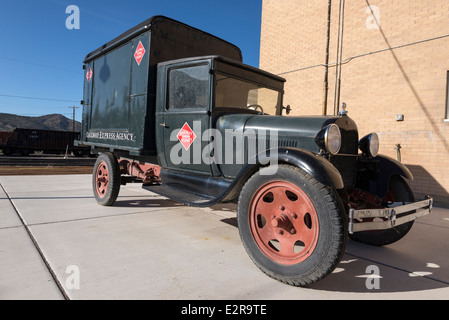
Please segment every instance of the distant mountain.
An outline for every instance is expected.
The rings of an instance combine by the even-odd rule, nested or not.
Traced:
[[[0,131],[11,131],[16,128],[33,129],[49,130],[66,131],[73,131],[73,124],[72,120],[62,115],[58,114],[53,114],[37,117],[21,116],[10,114],[4,113],[0,113]],[[75,120],[75,131],[81,131],[81,123]]]

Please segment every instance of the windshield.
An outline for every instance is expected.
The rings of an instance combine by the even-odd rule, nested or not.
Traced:
[[[251,111],[261,112],[268,115],[276,115],[276,111],[281,102],[281,94],[277,91],[263,86],[259,84],[235,78],[230,76],[217,73],[216,76],[215,103],[215,108],[234,108],[245,109]]]

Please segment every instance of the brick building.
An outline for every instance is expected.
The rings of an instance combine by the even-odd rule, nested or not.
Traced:
[[[287,79],[284,105],[290,104],[293,109],[292,115],[323,114],[324,99],[327,95],[326,114],[334,114],[339,91],[339,102],[346,102],[349,115],[357,122],[360,137],[373,131],[378,132],[381,142],[380,153],[397,159],[399,155],[395,147],[400,144],[400,159],[414,173],[415,179],[410,184],[417,197],[430,193],[439,202],[449,203],[449,105],[448,101],[449,61],[449,2],[445,0],[423,0],[419,1],[403,0],[331,0],[331,10],[327,1],[283,0],[263,0],[262,13],[260,68],[282,76]],[[324,88],[326,69],[328,73],[328,91],[326,96]],[[336,86],[337,78],[341,79],[340,91]],[[327,21],[330,11],[330,29]],[[327,69],[326,62],[327,51],[329,60]],[[336,61],[342,61],[340,69]],[[337,70],[341,69],[340,77]]]

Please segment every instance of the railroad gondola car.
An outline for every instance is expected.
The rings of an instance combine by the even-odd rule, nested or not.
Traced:
[[[0,132],[0,149],[2,149],[4,155],[19,155],[26,156],[35,152],[40,151],[46,154],[55,154],[72,153],[77,156],[88,155],[90,154],[90,148],[74,146],[74,140],[79,139],[80,132],[62,131],[49,130],[31,129],[16,128],[11,132]]]

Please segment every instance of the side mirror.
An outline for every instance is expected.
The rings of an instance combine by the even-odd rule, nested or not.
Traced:
[[[292,109],[289,104],[288,106],[287,104],[287,107],[284,107],[283,105],[282,109],[284,110],[285,108],[286,112],[286,115],[289,115]]]

